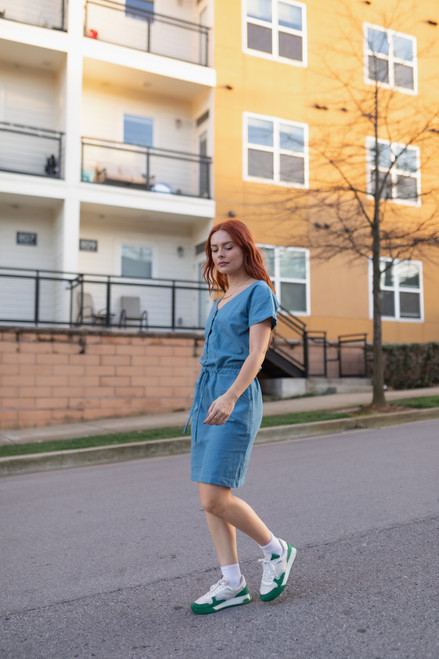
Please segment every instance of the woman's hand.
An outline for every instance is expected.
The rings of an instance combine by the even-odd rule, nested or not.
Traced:
[[[208,411],[208,414],[203,424],[212,425],[223,425],[228,419],[232,413],[236,402],[236,398],[233,395],[226,392],[226,393],[217,398],[211,405]]]

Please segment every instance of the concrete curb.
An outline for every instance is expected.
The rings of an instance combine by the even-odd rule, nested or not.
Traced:
[[[160,457],[190,452],[191,437],[176,438],[89,448],[0,458],[0,477],[3,476],[110,463],[154,457]],[[339,419],[302,424],[261,428],[255,441],[256,444],[311,438],[318,436],[333,434],[348,430],[378,428],[412,422],[439,419],[439,407],[427,409],[344,419]]]

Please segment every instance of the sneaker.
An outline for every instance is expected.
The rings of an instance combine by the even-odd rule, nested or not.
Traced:
[[[263,564],[263,573],[259,595],[260,599],[264,601],[270,601],[279,596],[286,586],[293,564],[297,555],[297,549],[283,540],[279,540],[284,550],[282,558],[275,554],[266,554],[263,559],[259,559]]]
[[[236,606],[250,602],[252,598],[247,587],[245,579],[241,575],[241,584],[236,588],[232,588],[229,583],[225,578],[220,579],[217,583],[213,585],[207,593],[191,604],[192,611],[197,614],[206,614],[213,613],[227,607]]]

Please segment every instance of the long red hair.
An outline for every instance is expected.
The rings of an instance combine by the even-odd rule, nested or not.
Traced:
[[[249,276],[257,280],[266,281],[274,293],[275,290],[265,267],[261,250],[256,245],[253,237],[247,226],[242,222],[238,220],[228,220],[214,226],[211,230],[205,246],[206,256],[206,262],[203,267],[203,276],[209,288],[210,292],[218,288],[224,292],[228,289],[228,283],[227,276],[217,271],[213,261],[211,245],[211,238],[213,234],[219,230],[223,230],[227,232],[235,243],[242,249],[244,258],[244,266],[246,271]]]

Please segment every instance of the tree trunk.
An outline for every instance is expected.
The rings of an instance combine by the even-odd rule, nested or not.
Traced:
[[[383,356],[382,345],[381,294],[380,279],[381,274],[380,269],[380,257],[379,248],[376,254],[374,243],[373,258],[372,257],[373,265],[373,396],[372,405],[381,407],[386,405],[384,390]]]

